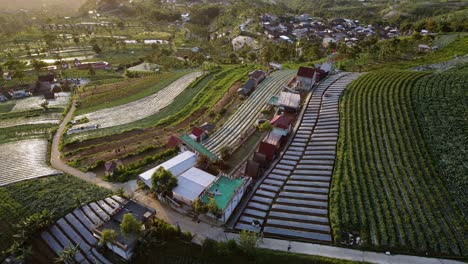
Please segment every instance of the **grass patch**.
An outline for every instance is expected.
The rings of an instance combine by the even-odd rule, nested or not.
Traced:
[[[57,126],[56,124],[36,124],[32,125],[23,125],[5,128],[0,128],[0,144],[20,140],[30,139],[37,138],[49,138],[50,134]]]
[[[6,102],[0,103],[0,114],[7,113],[11,111],[15,105],[15,103],[10,101],[8,102]]]
[[[261,140],[263,138],[264,134],[257,130],[230,156],[227,162],[227,164],[231,170],[230,173],[246,159],[256,148],[256,147]]]
[[[63,175],[30,180],[9,185],[5,187],[0,187],[0,224],[0,251],[6,250],[12,244],[12,236],[15,232],[14,225],[18,223],[23,219],[30,215],[41,211],[45,209],[50,212],[54,212],[54,219],[62,217],[75,208],[87,203],[101,199],[110,195],[110,191],[85,182],[71,176]]]
[[[95,93],[80,99],[80,105],[75,114],[75,115],[79,115],[132,102],[146,97],[159,91],[184,75],[188,73],[187,71],[180,71],[176,72],[170,72],[164,73],[142,78],[136,81],[129,79],[125,81],[117,83],[101,85],[95,89]],[[87,86],[84,93],[88,93],[94,90],[93,87]]]
[[[50,113],[61,113],[63,112],[63,108],[50,108],[46,111],[45,111],[42,109],[37,109],[19,112],[14,112],[2,114],[0,114],[0,120],[2,119],[6,119],[24,117],[32,117],[39,116],[43,114]]]

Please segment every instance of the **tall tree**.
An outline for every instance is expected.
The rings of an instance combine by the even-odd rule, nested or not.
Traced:
[[[152,188],[151,186],[152,191],[163,195],[171,195],[174,188],[177,187],[177,178],[173,176],[173,174],[162,167],[158,168],[154,173],[151,178],[152,184]]]

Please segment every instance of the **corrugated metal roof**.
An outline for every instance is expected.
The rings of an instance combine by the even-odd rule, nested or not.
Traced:
[[[216,155],[211,152],[199,143],[194,140],[187,135],[184,135],[179,138],[182,140],[182,141],[195,151],[199,153],[208,157],[211,161],[215,161],[218,159]]]
[[[291,108],[298,109],[300,104],[300,95],[295,93],[285,92],[281,92],[280,95],[278,103],[281,106]]]
[[[151,178],[154,173],[159,167],[163,167],[165,169],[169,171],[175,176],[181,175],[184,172],[195,166],[197,159],[196,154],[190,151],[186,151],[165,162],[139,175],[139,178],[144,181],[147,186],[151,187]]]
[[[200,196],[203,191],[212,183],[216,180],[216,177],[204,171],[197,168],[191,168],[183,173],[178,178],[177,176],[178,182],[178,186],[173,189],[173,194],[174,193],[188,200],[193,201]]]

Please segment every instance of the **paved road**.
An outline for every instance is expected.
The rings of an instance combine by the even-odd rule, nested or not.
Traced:
[[[97,177],[92,173],[85,173],[75,168],[71,167],[64,162],[61,158],[61,154],[59,148],[60,143],[62,140],[62,135],[66,128],[67,123],[71,120],[73,114],[76,109],[75,105],[75,101],[73,101],[72,106],[64,118],[53,138],[51,150],[51,164],[53,168],[60,170],[68,174],[79,178],[83,180],[111,190],[115,191],[121,188],[125,191],[126,194],[131,195],[137,188],[136,179],[125,183],[113,183],[107,182]]]
[[[316,244],[297,242],[290,242],[286,240],[283,240],[264,238],[263,243],[259,242],[259,248],[265,248],[274,250],[287,251],[288,245],[291,245],[291,252],[312,255],[335,258],[339,259],[357,261],[367,262],[371,263],[398,264],[458,264],[463,262],[444,259],[432,258],[404,255],[387,255],[383,253],[372,252],[336,247]],[[239,235],[235,234],[228,234],[229,239],[237,239]]]

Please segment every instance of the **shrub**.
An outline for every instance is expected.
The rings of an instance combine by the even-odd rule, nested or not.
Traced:
[[[135,219],[135,217],[130,213],[126,213],[123,217],[120,227],[121,233],[125,236],[134,235],[138,235],[141,233],[142,227],[142,223]]]

